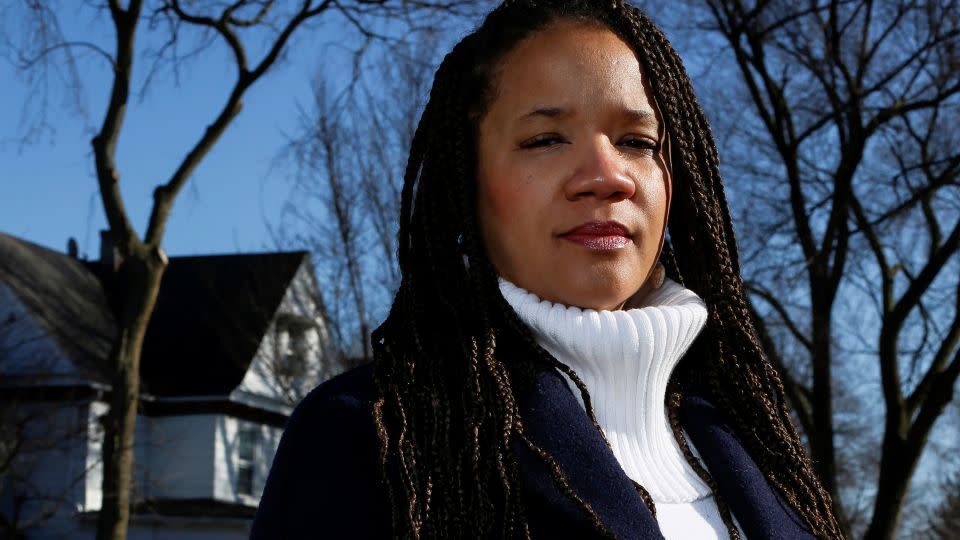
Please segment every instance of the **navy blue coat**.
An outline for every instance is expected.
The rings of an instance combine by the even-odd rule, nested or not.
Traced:
[[[390,514],[385,489],[381,488],[377,438],[372,419],[372,407],[376,393],[370,364],[333,378],[310,393],[294,411],[282,438],[252,527],[252,540],[332,538],[390,538]],[[528,391],[517,397],[527,434],[555,458],[574,490],[591,505],[606,526],[622,539],[662,539],[656,521],[558,371],[542,372]],[[749,540],[770,539],[813,539],[800,518],[773,490],[718,409],[703,397],[685,396],[680,409],[681,422]],[[591,528],[586,516],[558,490],[549,472],[525,447],[513,446],[519,462],[526,514],[533,538],[591,538]]]

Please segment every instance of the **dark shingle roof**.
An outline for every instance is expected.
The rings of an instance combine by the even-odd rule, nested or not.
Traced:
[[[241,382],[296,272],[309,256],[301,251],[257,254],[172,257],[162,280],[159,297],[145,339],[141,362],[143,390],[157,396],[227,395]],[[80,262],[64,254],[0,233],[0,281],[8,284],[45,328],[88,375],[100,382],[106,381],[97,369],[109,352],[116,325],[107,300],[113,295],[112,275],[103,264],[92,262]]]
[[[161,291],[145,340],[141,370],[144,390],[158,396],[226,395],[240,384],[296,272],[307,257],[307,252],[181,257],[172,258],[161,283]]]
[[[98,382],[106,382],[106,377],[102,368],[103,360],[108,356],[115,331],[115,324],[102,287],[96,277],[87,270],[83,263],[66,255],[0,232],[0,282],[5,283],[33,315],[42,328],[50,335],[84,375]]]

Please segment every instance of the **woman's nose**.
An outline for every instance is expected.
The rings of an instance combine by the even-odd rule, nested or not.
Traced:
[[[622,157],[613,144],[606,137],[598,138],[579,153],[577,165],[564,187],[566,198],[571,201],[578,200],[585,197],[592,197],[613,202],[632,198],[636,190],[635,182],[627,175],[626,168]]]

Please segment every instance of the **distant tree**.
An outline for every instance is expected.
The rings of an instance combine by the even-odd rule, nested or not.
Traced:
[[[938,506],[926,509],[926,540],[951,540],[957,537],[960,527],[960,454],[957,453],[958,445],[956,441],[960,438],[960,400],[954,400],[949,409],[949,417],[953,422],[951,427],[952,437],[947,437],[947,447],[943,449],[945,455],[941,465],[938,469],[942,473],[937,475],[940,480],[939,487],[943,497]]]
[[[80,4],[33,0],[23,0],[2,11],[9,17],[20,14],[23,22],[18,49],[19,70],[37,85],[64,85],[69,88],[80,88],[76,57],[79,51],[91,51],[105,60],[112,71],[112,88],[104,93],[107,103],[102,121],[91,142],[100,197],[119,257],[116,266],[120,288],[116,315],[118,334],[107,364],[111,382],[110,411],[104,423],[103,504],[99,514],[97,539],[125,539],[129,517],[134,427],[139,395],[140,354],[146,329],[154,307],[167,258],[162,247],[164,233],[174,201],[195,170],[239,114],[247,91],[267,75],[281,59],[294,33],[321,17],[337,17],[368,40],[385,37],[376,30],[391,20],[398,24],[422,19],[425,15],[456,12],[465,1],[426,0],[411,2],[397,0],[363,1],[302,0],[294,3],[265,0],[208,1],[140,0],[101,0]],[[120,188],[121,172],[117,163],[117,151],[132,91],[134,66],[139,64],[138,55],[149,59],[145,88],[149,88],[154,73],[164,68],[176,71],[184,59],[213,53],[213,43],[225,45],[236,76],[219,110],[211,111],[211,122],[153,191],[153,205],[144,235],[139,234],[130,220]],[[61,20],[84,8],[107,20],[116,40],[108,46],[100,46],[94,37],[75,39],[63,36]],[[161,44],[157,51],[138,48],[138,36],[145,33]]]
[[[930,523],[928,534],[929,540],[950,540],[955,539],[960,528],[960,471],[955,471],[945,481],[943,487],[945,496],[941,503],[934,511]]]
[[[787,393],[811,449],[814,465],[832,496],[846,532],[874,540],[894,537],[907,491],[936,420],[953,397],[960,370],[960,139],[955,128],[960,118],[960,3],[934,1],[706,0],[695,39],[712,47],[702,82],[720,144],[726,182],[736,209],[745,276],[768,357],[780,368]],[[879,450],[871,441],[877,405],[883,404]],[[872,510],[855,517],[864,500],[872,500]]]
[[[334,347],[350,363],[371,361],[369,335],[378,320],[383,317],[401,280],[396,258],[400,194],[408,151],[435,69],[438,34],[426,31],[387,51],[373,62],[367,76],[347,92],[334,93],[322,74],[314,86],[313,100],[303,109],[300,125],[281,156],[294,169],[294,188],[276,232],[282,241],[310,249],[321,277],[321,294],[330,318]]]

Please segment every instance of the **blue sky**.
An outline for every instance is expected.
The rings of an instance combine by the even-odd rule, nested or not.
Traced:
[[[276,222],[289,193],[288,170],[275,159],[284,143],[284,133],[293,132],[298,118],[297,104],[309,101],[311,82],[320,70],[335,82],[348,76],[347,46],[356,36],[332,20],[324,26],[299,33],[289,51],[288,58],[247,92],[243,109],[176,199],[163,244],[170,255],[255,251],[273,248],[266,222]],[[75,107],[61,105],[68,96],[54,88],[48,113],[57,130],[26,146],[17,143],[27,127],[21,122],[29,88],[7,59],[0,61],[0,205],[0,231],[63,251],[69,237],[76,237],[81,253],[96,258],[99,248],[98,231],[106,225],[93,171],[89,127],[98,126],[107,102],[111,82],[106,63],[92,55],[84,55],[79,62],[89,120],[75,113]],[[215,48],[185,67],[178,85],[169,71],[156,82],[145,100],[132,99],[117,151],[122,191],[131,219],[142,235],[152,203],[152,188],[167,179],[222,105],[235,76],[224,48]],[[64,34],[70,39],[85,39],[110,45],[111,33],[90,11],[79,10],[62,18]],[[147,69],[145,61],[135,65],[135,82],[142,81]],[[157,38],[143,32],[140,43],[155,44]]]

